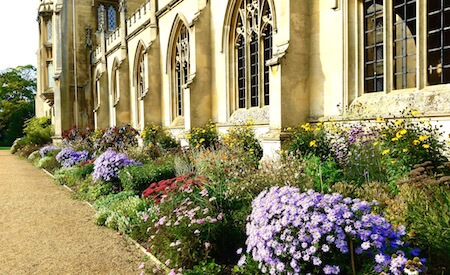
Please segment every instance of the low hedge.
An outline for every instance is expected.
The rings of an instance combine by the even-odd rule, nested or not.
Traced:
[[[142,193],[151,183],[166,179],[173,178],[175,175],[175,169],[173,163],[166,163],[160,164],[150,163],[139,166],[134,165],[126,167],[119,172],[119,178],[122,184],[123,190],[132,192],[137,195]]]

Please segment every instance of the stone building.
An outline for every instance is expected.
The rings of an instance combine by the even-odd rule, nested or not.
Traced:
[[[75,125],[100,128],[129,123],[139,130],[149,123],[163,124],[182,140],[187,129],[203,125],[211,119],[224,132],[228,126],[251,120],[267,156],[278,149],[284,137],[282,129],[308,121],[314,122],[322,118],[331,118],[343,121],[397,116],[405,109],[414,109],[450,129],[450,2],[442,0],[118,0],[41,0],[39,11],[40,40],[38,74],[37,115],[52,115],[57,140],[63,131]]]

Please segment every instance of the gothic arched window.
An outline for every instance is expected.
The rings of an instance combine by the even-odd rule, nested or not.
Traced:
[[[235,70],[235,77],[236,103],[238,108],[262,107],[270,104],[269,89],[269,68],[265,63],[272,58],[272,40],[273,30],[272,13],[269,4],[267,0],[241,0],[237,6],[237,10],[233,27],[233,51]]]
[[[101,30],[99,29],[105,30],[110,32],[115,30],[117,27],[118,18],[117,17],[117,12],[118,8],[116,3],[110,2],[112,3],[106,2],[100,2],[97,7],[97,21],[98,29]]]
[[[180,26],[177,32],[175,43],[174,56],[172,60],[174,91],[172,96],[173,100],[173,111],[174,117],[183,116],[184,114],[184,107],[183,109],[184,100],[183,93],[184,87],[188,80],[189,74],[189,68],[190,64],[189,59],[189,35],[188,30],[184,24],[180,24]]]

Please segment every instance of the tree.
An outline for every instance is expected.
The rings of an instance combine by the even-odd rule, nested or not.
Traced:
[[[0,146],[10,146],[16,138],[23,136],[22,128],[23,129],[24,122],[34,116],[34,97],[36,93],[36,68],[32,64],[15,68],[10,68],[0,72]]]

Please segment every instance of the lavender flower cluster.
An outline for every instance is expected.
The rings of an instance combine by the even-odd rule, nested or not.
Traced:
[[[109,149],[98,157],[94,162],[94,166],[93,179],[96,180],[113,181],[111,180],[117,179],[119,171],[122,168],[129,165],[138,164],[136,161],[129,159],[126,155],[122,153],[118,153],[110,149]]]
[[[73,166],[81,162],[83,162],[89,160],[89,153],[87,150],[79,151],[75,151],[73,148],[69,147],[65,147],[56,155],[56,159],[60,165],[64,168],[68,168]]]
[[[42,147],[39,152],[41,157],[44,158],[48,152],[51,152],[59,149],[55,147],[50,145],[48,145],[43,147]]]
[[[246,231],[248,237],[246,243],[247,251],[255,261],[259,262],[259,268],[263,273],[276,274],[305,274],[310,273],[339,274],[349,263],[342,262],[342,254],[347,254],[352,246],[355,253],[361,256],[375,257],[372,261],[376,262],[375,270],[379,272],[388,266],[393,275],[404,270],[404,262],[391,261],[390,257],[386,255],[388,247],[397,247],[403,244],[399,238],[405,234],[404,227],[396,231],[391,224],[382,217],[371,213],[371,203],[357,199],[345,198],[339,194],[329,194],[323,195],[312,190],[302,193],[298,188],[286,186],[284,187],[273,187],[260,193],[252,203],[252,211],[248,219]],[[245,262],[245,255],[238,264],[242,266]]]

